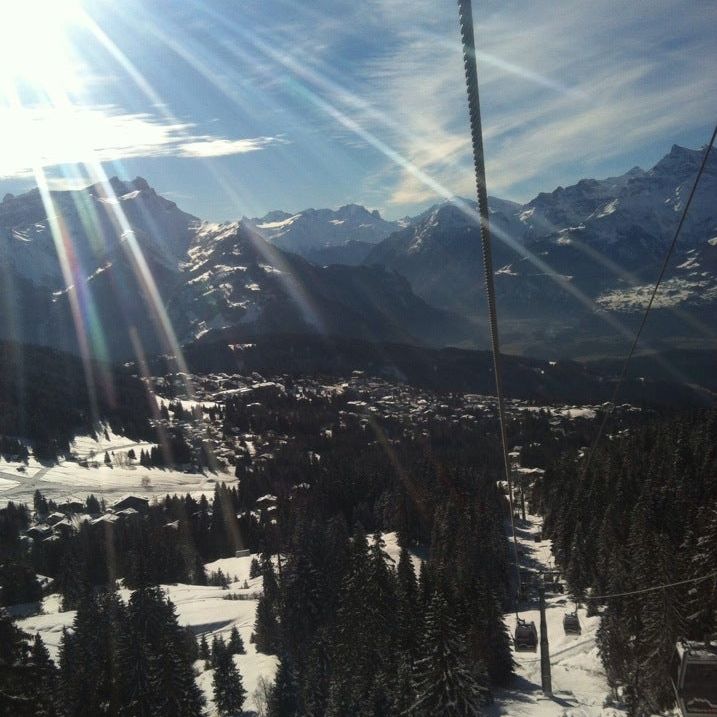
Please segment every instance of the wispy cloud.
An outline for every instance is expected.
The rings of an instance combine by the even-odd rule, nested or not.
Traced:
[[[476,7],[475,15],[489,187],[492,192],[527,200],[535,191],[589,176],[612,160],[660,146],[662,151],[681,136],[713,121],[717,79],[712,69],[717,55],[705,10],[715,18],[714,7],[708,3],[681,4],[674,0],[650,2],[649,13],[643,4],[614,5],[610,13],[602,5],[580,0],[558,9],[553,0],[538,0],[532,3],[505,4],[489,1]],[[370,0],[377,17],[393,40],[384,52],[365,59],[361,64],[362,88],[375,111],[357,116],[357,121],[376,132],[419,169],[459,194],[474,192],[462,65],[455,12],[436,13],[434,0]],[[433,193],[414,173],[395,166],[388,184],[389,203],[413,205],[431,200]]]
[[[277,143],[286,143],[285,139],[277,137],[260,137],[231,139],[197,133],[193,123],[171,122],[146,113],[127,113],[114,106],[87,107],[83,106],[29,107],[0,109],[0,125],[4,129],[0,135],[0,178],[30,176],[36,166],[48,167],[123,160],[132,158],[169,157],[212,158],[258,151]]]

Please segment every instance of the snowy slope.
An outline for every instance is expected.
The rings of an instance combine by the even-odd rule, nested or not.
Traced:
[[[182,211],[172,202],[160,196],[140,176],[129,183],[113,177],[106,185],[94,185],[82,190],[51,192],[48,204],[44,203],[38,189],[18,196],[6,195],[0,205],[0,262],[34,283],[43,284],[61,291],[67,285],[52,230],[54,222],[60,227],[66,243],[65,250],[71,252],[69,259],[73,272],[79,277],[87,278],[104,269],[124,247],[127,241],[126,228],[131,228],[143,251],[159,262],[172,267],[186,250],[190,238],[198,222],[197,218]]]
[[[110,503],[129,493],[150,499],[163,497],[167,493],[188,493],[196,497],[206,494],[209,498],[213,493],[216,482],[231,484],[237,482],[232,472],[194,473],[177,470],[144,467],[128,459],[129,450],[134,450],[137,456],[141,450],[150,450],[155,444],[137,441],[112,433],[108,428],[108,438],[100,431],[97,438],[90,436],[77,436],[71,446],[73,457],[48,466],[38,462],[31,454],[27,466],[0,458],[0,500],[24,502],[31,504],[35,490],[39,489],[46,498],[57,501],[71,497],[84,500],[90,493]],[[111,456],[112,465],[104,465],[105,451]],[[85,465],[79,461],[89,461]]]
[[[176,608],[179,624],[191,628],[196,635],[204,634],[211,645],[213,635],[221,635],[226,641],[233,627],[238,628],[248,654],[233,657],[242,676],[247,695],[244,710],[256,709],[254,694],[260,678],[272,682],[278,661],[276,657],[257,653],[250,639],[255,617],[257,599],[228,600],[224,597],[229,593],[256,593],[260,586],[261,579],[250,581],[250,590],[242,589],[243,581],[248,578],[250,558],[243,558],[241,564],[234,564],[230,574],[239,578],[238,582],[231,584],[228,590],[217,587],[186,585],[162,585],[163,589]],[[57,661],[60,642],[63,628],[70,628],[76,611],[61,612],[59,595],[53,594],[43,600],[42,613],[17,620],[18,626],[32,635],[40,633],[53,660]],[[205,670],[203,661],[197,661],[194,668],[198,673],[197,682],[204,692],[207,699],[207,714],[212,717],[218,714],[212,700],[212,680],[213,670]],[[209,572],[220,567],[216,562],[205,566]],[[126,601],[129,596],[129,590],[120,590],[121,597]]]

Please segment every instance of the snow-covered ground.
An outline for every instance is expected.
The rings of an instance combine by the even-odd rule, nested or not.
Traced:
[[[204,634],[210,646],[214,635],[220,635],[227,641],[233,627],[237,628],[243,640],[247,654],[234,656],[235,662],[242,676],[247,695],[244,710],[256,710],[254,695],[261,677],[271,684],[277,667],[277,657],[257,653],[250,639],[254,624],[257,600],[250,598],[261,592],[261,578],[249,579],[251,556],[243,558],[229,558],[216,561],[205,566],[208,573],[221,569],[232,581],[228,589],[218,587],[177,584],[161,586],[175,606],[180,625],[190,627],[197,636]],[[19,619],[16,623],[24,630],[32,635],[39,632],[47,646],[52,658],[57,661],[62,630],[71,626],[75,616],[75,611],[60,612],[60,596],[53,594],[43,600],[41,614]],[[207,711],[210,717],[217,714],[212,701],[212,682],[213,670],[205,670],[204,661],[198,660],[195,664],[195,669],[198,673],[197,681],[207,697]],[[242,595],[250,599],[225,599],[229,594]],[[129,595],[129,590],[121,590],[120,594],[125,601]],[[249,588],[243,587],[246,579]]]
[[[25,502],[31,505],[34,492],[38,489],[49,499],[57,501],[71,496],[83,499],[90,494],[104,498],[109,502],[128,493],[149,498],[173,493],[190,494],[197,497],[203,493],[211,495],[217,482],[233,483],[237,480],[231,472],[205,473],[193,473],[176,470],[142,467],[137,460],[129,461],[126,454],[132,449],[138,457],[140,450],[150,450],[155,444],[135,441],[125,436],[114,434],[109,429],[106,437],[101,431],[96,438],[91,436],[77,436],[70,447],[76,460],[65,460],[53,465],[44,465],[31,456],[26,466],[17,461],[9,462],[0,457],[0,500]],[[105,451],[113,460],[113,465],[105,465],[104,460]],[[89,468],[79,464],[79,460],[89,461]]]

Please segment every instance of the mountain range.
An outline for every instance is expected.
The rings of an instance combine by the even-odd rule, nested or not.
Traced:
[[[184,345],[211,331],[238,325],[253,332],[291,331],[440,345],[466,341],[470,336],[469,322],[457,315],[432,307],[415,295],[406,279],[381,267],[316,266],[265,241],[248,220],[219,225],[202,222],[157,194],[142,177],[126,183],[114,177],[107,183],[76,191],[56,191],[43,198],[37,189],[16,197],[9,195],[0,203],[0,299],[4,308],[0,325],[0,338],[76,351],[85,349],[97,356],[121,360],[134,356],[137,339],[147,354],[173,349],[175,340]],[[169,322],[175,337],[165,330]]]
[[[646,304],[700,164],[702,152],[675,146],[650,171],[634,168],[617,178],[583,180],[572,186],[540,194],[525,205],[490,199],[497,301],[507,349],[532,355],[585,357],[625,353],[626,342]],[[443,203],[371,249],[363,263],[391,268],[408,278],[417,294],[436,306],[473,318],[485,314],[479,232],[474,220],[454,204]],[[715,303],[717,295],[717,162],[713,157],[708,163],[658,295],[648,337],[657,348],[717,346]]]
[[[7,195],[0,204],[0,337],[119,360],[135,356],[138,339],[146,354],[172,350],[175,340],[183,345],[236,328],[247,334],[316,334],[382,342],[465,347],[486,345],[480,238],[474,219],[456,202],[438,204],[416,217],[391,222],[360,205],[288,213],[280,211],[221,225],[203,222],[160,195],[142,177],[129,181],[114,179],[79,190]],[[490,198],[499,314],[506,349],[548,358],[562,356],[589,358],[622,354],[628,333],[639,316],[696,173],[702,153],[676,146],[650,170],[634,168],[619,177],[585,181],[539,195],[526,204]],[[715,348],[717,285],[717,162],[711,161],[705,173],[656,304],[655,331],[650,338],[658,348]]]

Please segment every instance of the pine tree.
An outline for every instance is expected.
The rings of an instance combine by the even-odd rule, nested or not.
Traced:
[[[323,717],[326,713],[329,693],[330,669],[329,639],[326,631],[320,631],[316,635],[309,653],[303,674],[302,689],[303,704],[306,717]]]
[[[272,688],[268,704],[267,717],[296,717],[300,714],[295,676],[291,667],[289,658],[285,655],[281,660],[277,670],[274,686]]]
[[[215,667],[213,678],[213,686],[214,700],[220,715],[231,715],[240,712],[246,698],[246,690],[244,689],[241,675],[237,669],[232,656],[227,650],[220,651],[218,662]]]
[[[316,546],[315,535],[303,520],[299,522],[293,542],[293,548],[283,569],[281,609],[281,622],[284,647],[296,662],[303,662],[312,636],[318,629],[326,601],[323,576],[316,565]]]
[[[146,715],[161,714],[176,717],[197,717],[201,715],[204,699],[194,679],[191,658],[187,648],[185,636],[178,624],[174,607],[157,586],[142,586],[133,593],[127,605],[127,620],[123,627],[119,647],[116,672],[119,682],[117,689],[119,698],[124,710],[131,715]]]
[[[418,647],[420,618],[418,599],[418,585],[412,560],[404,546],[401,551],[397,568],[397,577],[398,615],[397,619],[398,639],[402,654],[412,660]]]
[[[57,713],[55,708],[57,685],[57,669],[39,633],[37,633],[30,652],[30,663],[34,670],[35,710],[36,717],[54,717]]]
[[[276,615],[272,606],[264,593],[258,600],[253,636],[257,651],[266,654],[276,654],[279,649],[279,627]]]
[[[192,576],[193,584],[200,585],[207,585],[208,580],[207,579],[206,571],[203,564],[202,559],[200,554],[196,552],[194,562],[194,568]]]
[[[211,659],[212,666],[215,668],[219,663],[222,656],[227,651],[227,647],[222,637],[218,635],[215,635],[212,640]]]
[[[206,635],[203,633],[200,638],[199,649],[199,658],[206,661],[210,660],[210,653],[208,644],[206,639]]]
[[[513,663],[510,638],[497,597],[487,585],[484,580],[476,586],[475,609],[472,614],[471,635],[473,639],[471,643],[472,655],[477,663],[484,666],[492,684],[506,686],[513,675]]]
[[[26,642],[26,635],[17,627],[4,609],[0,608],[0,710],[4,710],[3,714],[14,717],[34,717],[35,713],[34,705],[36,693],[36,685],[34,681],[32,671],[28,664],[28,648]]]
[[[242,639],[238,629],[234,626],[231,631],[229,640],[227,644],[227,648],[230,654],[246,654],[246,650]]]
[[[437,592],[431,601],[426,617],[426,629],[422,652],[423,656],[418,661],[416,667],[415,685],[417,700],[411,708],[410,714],[416,717],[432,717],[439,714],[445,717],[467,717],[481,714],[481,703],[483,699],[483,690],[478,683],[468,664],[464,649],[445,599]]]
[[[106,609],[106,604],[88,591],[79,602],[71,633],[64,633],[60,653],[60,698],[64,713],[85,717],[102,712],[105,705],[111,702],[116,709],[117,704],[112,700],[114,693],[115,668],[113,643],[117,638],[117,623]]]
[[[47,501],[39,489],[36,489],[33,496],[33,503],[34,511],[40,516],[45,516],[49,513],[48,505]]]
[[[408,714],[410,710],[416,702],[416,696],[414,686],[413,667],[405,654],[400,662],[396,676],[393,692],[393,713],[399,715]]]
[[[683,621],[679,611],[679,595],[673,588],[651,593],[640,601],[642,618],[644,629],[637,642],[641,644],[642,662],[645,674],[642,690],[646,698],[650,711],[662,710],[672,705],[674,696],[670,682],[671,659],[678,639],[684,632]],[[658,584],[668,584],[676,581],[675,566],[677,562],[666,535],[655,535],[651,541],[652,545],[650,552],[652,556],[653,580]]]
[[[692,585],[689,591],[687,617],[689,636],[696,640],[705,640],[717,631],[717,577],[707,580],[702,580]],[[701,524],[699,537],[697,537],[687,572],[692,577],[699,578],[714,572],[717,561],[717,499],[709,507],[699,511],[697,523]]]

